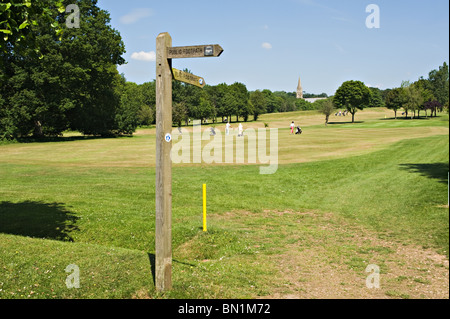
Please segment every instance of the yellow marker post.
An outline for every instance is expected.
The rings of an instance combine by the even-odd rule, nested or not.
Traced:
[[[203,231],[206,232],[207,230],[206,213],[206,184],[203,184]]]

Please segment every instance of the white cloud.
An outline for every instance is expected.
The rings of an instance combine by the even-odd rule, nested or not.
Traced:
[[[146,52],[142,51],[138,52],[136,52],[132,53],[131,58],[132,59],[142,61],[155,61],[156,59],[156,53],[153,51]]]
[[[269,50],[272,49],[272,45],[270,43],[266,42],[262,43],[262,48]]]
[[[132,24],[142,19],[153,15],[153,10],[148,8],[142,8],[138,9],[134,9],[129,13],[121,17],[120,18],[120,22],[123,24]]]

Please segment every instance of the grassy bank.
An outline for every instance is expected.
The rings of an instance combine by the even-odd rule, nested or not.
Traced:
[[[154,136],[150,133],[131,138],[78,140],[63,142],[0,145],[0,298],[248,298],[294,294],[301,297],[314,297],[314,272],[321,268],[325,275],[336,266],[349,276],[336,283],[336,293],[342,289],[358,294],[348,287],[355,287],[355,277],[364,292],[364,269],[370,261],[379,263],[386,278],[395,273],[393,279],[385,282],[381,295],[385,297],[422,297],[416,287],[430,290],[432,280],[424,275],[402,274],[396,267],[406,260],[397,260],[399,247],[415,247],[416,251],[430,250],[446,257],[446,262],[435,262],[428,267],[448,271],[448,232],[447,179],[449,150],[448,129],[436,124],[416,131],[414,127],[388,128],[391,134],[367,120],[368,127],[315,127],[312,119],[310,130],[315,142],[327,149],[330,136],[338,132],[354,139],[356,146],[375,138],[374,146],[362,152],[340,150],[340,154],[323,156],[324,149],[317,148],[308,155],[309,160],[302,162],[304,146],[314,142],[306,137],[288,152],[283,150],[294,136],[280,138],[280,165],[275,175],[259,175],[259,165],[175,165],[173,171],[173,258],[174,290],[164,295],[155,292],[152,273],[154,269],[154,166],[150,152],[154,146]],[[68,264],[76,264],[80,269],[81,289],[68,289],[65,284]],[[202,233],[202,183],[208,186],[208,233]],[[334,296],[330,290],[321,297]]]

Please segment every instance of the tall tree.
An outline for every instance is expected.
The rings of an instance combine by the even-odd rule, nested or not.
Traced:
[[[296,99],[294,103],[296,108],[296,110],[311,110],[315,109],[315,102],[313,103],[309,102],[304,99]],[[317,100],[316,102],[320,101],[321,100]]]
[[[181,127],[183,121],[187,121],[186,120],[188,116],[188,112],[184,103],[185,102],[176,102],[174,103],[173,104],[173,124],[178,125],[176,126]]]
[[[449,69],[448,65],[445,61],[442,66],[440,66],[438,70],[432,70],[429,74],[429,78],[428,80],[430,84],[430,89],[433,95],[440,105],[448,107],[449,101]]]
[[[251,112],[250,107],[248,102],[249,98],[249,96],[248,91],[246,87],[243,83],[236,82],[229,86],[230,92],[234,97],[235,108],[235,112],[232,114],[236,115],[237,121],[238,122],[239,121],[239,117],[244,117],[245,121],[248,117]]]
[[[125,52],[124,44],[118,31],[110,27],[110,16],[108,12],[99,8],[96,0],[78,0],[77,4],[82,14],[79,28],[68,29],[64,34],[61,49],[69,72],[73,70],[76,75],[77,69],[83,72],[85,80],[80,82],[80,78],[75,78],[73,83],[67,84],[75,96],[75,100],[79,102],[71,112],[71,128],[87,134],[108,134],[116,128],[116,111],[120,104],[120,97],[114,88],[118,83],[118,75],[117,66],[125,63],[122,56]],[[69,4],[73,0],[64,0]]]
[[[420,111],[422,110],[426,110],[425,103],[430,101],[435,100],[435,98],[431,90],[431,86],[429,81],[424,79],[422,78],[424,77],[420,77],[419,80],[414,83],[414,85],[421,95],[421,102],[422,102],[418,109],[418,115],[420,118]]]
[[[344,108],[348,110],[352,115],[352,123],[354,123],[355,115],[358,110],[362,110],[370,104],[371,93],[368,87],[364,85],[364,83],[360,81],[355,81],[351,80],[345,82],[339,87],[334,96],[334,104],[339,108]]]
[[[405,102],[405,96],[403,92],[403,88],[395,88],[391,90],[390,90],[387,95],[385,104],[387,108],[393,110],[395,115],[395,119],[397,119],[397,111],[402,108]]]
[[[325,126],[327,126],[329,120],[329,116],[335,111],[335,106],[332,98],[329,98],[320,104],[319,112],[325,115]]]
[[[139,124],[140,120],[139,116],[142,108],[143,102],[143,96],[139,86],[135,83],[131,82],[126,82],[124,77],[121,75],[120,82],[120,86],[118,86],[119,93],[120,97],[120,103],[115,116],[116,126],[114,133],[121,134],[127,134],[129,135],[133,133]]]
[[[0,130],[8,131],[9,138],[28,135],[32,133],[37,136],[48,135],[58,135],[68,127],[86,134],[110,134],[119,131],[117,113],[121,111],[119,86],[121,82],[116,66],[125,63],[121,56],[125,51],[124,46],[119,33],[109,26],[110,18],[108,13],[96,6],[97,0],[76,0],[81,13],[80,28],[66,29],[59,37],[55,34],[52,25],[45,20],[38,20],[29,27],[40,50],[41,57],[31,54],[36,51],[33,45],[19,51],[9,50],[0,53],[2,59],[9,62],[2,67],[3,82],[0,88],[0,94],[4,97],[5,102],[0,113],[0,117],[8,117],[2,120],[10,128],[0,127]],[[65,21],[65,13],[61,13],[58,8],[50,6],[47,10],[51,10],[58,21]],[[69,5],[75,1],[65,0],[62,4]]]
[[[226,105],[227,99],[229,94],[228,93],[228,85],[224,83],[223,83],[216,85],[214,91],[213,89],[214,94],[212,98],[212,102],[215,107],[215,110],[216,116],[221,117],[223,122],[225,117],[228,117],[228,120],[231,120],[228,113],[229,109]]]
[[[58,13],[62,13],[66,10],[63,4],[63,0],[7,0],[0,2],[0,51],[4,53],[23,53],[24,49],[33,49],[32,53],[39,53],[40,49],[39,45],[35,42],[36,36],[31,26],[35,26],[39,23],[44,23],[50,26],[53,34],[58,35],[62,33],[63,29],[58,20],[56,20],[57,13],[52,9],[57,9]],[[0,60],[0,65],[6,61]]]
[[[430,100],[424,103],[425,116],[426,115],[427,117],[427,111],[430,110],[430,115],[432,116],[434,111],[436,114],[436,110],[439,108],[442,108],[442,106],[438,101],[434,99],[435,100]]]
[[[153,81],[144,83],[139,86],[141,90],[142,98],[142,102],[140,114],[140,120],[142,125],[149,125],[155,123],[156,115],[156,84],[155,80]]]
[[[266,103],[267,112],[270,113],[274,113],[278,112],[281,105],[279,100],[270,90],[266,89],[261,92],[265,95],[264,96]]]
[[[254,112],[253,115],[255,121],[257,120],[260,115],[266,113],[266,103],[264,95],[260,90],[256,90],[250,94],[250,102],[252,103]]]
[[[215,110],[213,105],[209,99],[208,95],[207,94],[205,90],[199,89],[197,93],[197,99],[195,105],[193,109],[193,117],[199,119],[205,120],[209,118],[214,118],[215,116]]]
[[[371,95],[370,101],[369,103],[369,107],[383,107],[384,105],[383,96],[382,98],[381,90],[378,88],[370,87]]]
[[[419,111],[422,106],[424,102],[423,96],[423,92],[421,90],[420,86],[415,83],[411,83],[408,81],[404,81],[402,84],[404,95],[405,100],[403,106],[407,112],[411,112],[411,118],[415,117],[416,111]]]

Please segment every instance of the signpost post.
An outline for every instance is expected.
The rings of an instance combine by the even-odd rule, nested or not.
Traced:
[[[157,291],[166,291],[172,289],[172,248],[171,244],[172,234],[172,165],[171,160],[172,140],[171,136],[172,126],[172,79],[203,87],[205,83],[203,78],[181,71],[172,68],[172,59],[179,58],[210,57],[218,57],[223,51],[220,45],[207,45],[176,47],[172,47],[172,39],[169,33],[160,33],[156,40],[156,173],[155,196],[156,219],[155,228],[155,283]]]

